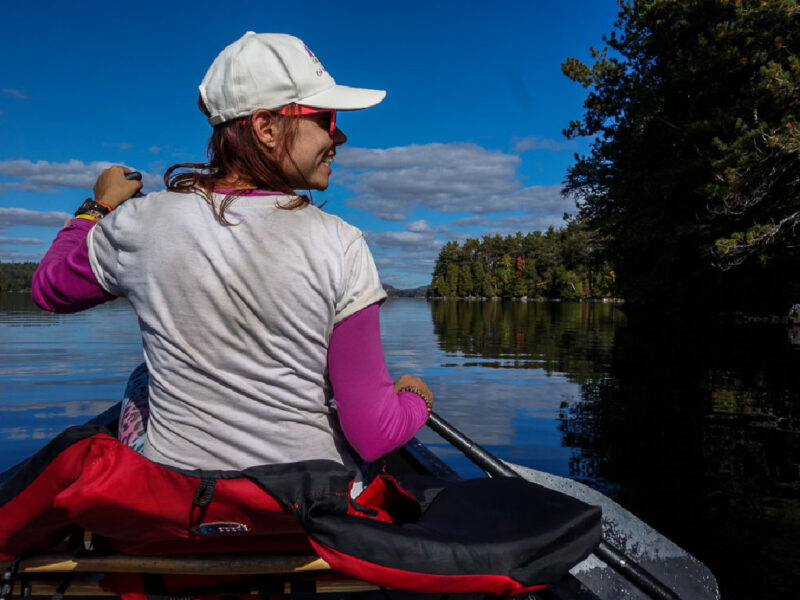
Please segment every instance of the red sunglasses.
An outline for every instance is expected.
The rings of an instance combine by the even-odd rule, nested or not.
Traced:
[[[309,107],[295,104],[296,105],[287,105],[280,109],[280,114],[285,115],[313,115],[326,113],[327,115],[326,120],[321,122],[321,126],[328,131],[330,136],[333,137],[336,129],[336,110],[330,109],[322,109]]]

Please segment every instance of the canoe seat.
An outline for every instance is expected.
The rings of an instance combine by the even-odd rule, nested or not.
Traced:
[[[153,463],[97,426],[77,426],[56,437],[0,486],[0,560],[9,560],[51,547],[76,527],[91,531],[105,540],[107,550],[123,554],[139,575],[125,575],[104,562],[94,565],[109,574],[105,582],[121,596],[144,581],[146,557],[235,553],[231,560],[246,560],[251,553],[280,552],[282,556],[332,568],[337,574],[382,586],[422,592],[483,592],[509,596],[551,584],[591,552],[600,540],[600,509],[518,478],[481,479],[453,482],[406,474],[381,473],[355,501],[349,494],[353,474],[336,462],[321,460],[249,468],[239,472],[177,471]],[[208,571],[188,576],[175,585],[196,587],[197,581],[222,577]],[[76,557],[86,565],[95,557]]]

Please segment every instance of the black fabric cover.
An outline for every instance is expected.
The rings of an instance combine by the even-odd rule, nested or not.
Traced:
[[[600,541],[600,509],[522,479],[501,477],[490,479],[477,479],[445,484],[418,520],[400,525],[346,515],[329,505],[307,500],[294,510],[313,539],[341,552],[364,560],[409,571],[445,575],[472,573],[506,575],[527,585],[551,583],[561,577],[570,567],[588,556]],[[279,498],[286,492],[279,483],[264,480],[263,485]]]

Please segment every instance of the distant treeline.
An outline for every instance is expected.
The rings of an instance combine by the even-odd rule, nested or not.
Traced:
[[[23,291],[30,290],[32,278],[33,274],[38,266],[37,262],[0,262],[0,292],[15,291]]]
[[[409,289],[400,289],[388,284],[384,284],[383,287],[389,297],[402,297],[425,298],[427,294],[427,286]]]
[[[615,274],[610,266],[601,256],[597,235],[589,230],[579,221],[573,221],[562,229],[548,228],[545,232],[537,231],[525,234],[485,236],[481,239],[468,239],[461,245],[455,241],[447,242],[441,249],[432,275],[431,292],[434,296],[459,297],[516,297],[573,299],[610,297],[614,295]]]

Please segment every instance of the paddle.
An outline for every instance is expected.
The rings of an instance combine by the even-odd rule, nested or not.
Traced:
[[[431,429],[460,451],[475,464],[492,477],[520,477],[519,474],[498,458],[467,437],[435,413],[431,413],[428,419],[427,424]],[[607,540],[603,540],[594,552],[595,556],[650,596],[662,600],[681,600],[680,596],[657,579],[612,545]],[[583,485],[574,482],[575,486]]]

